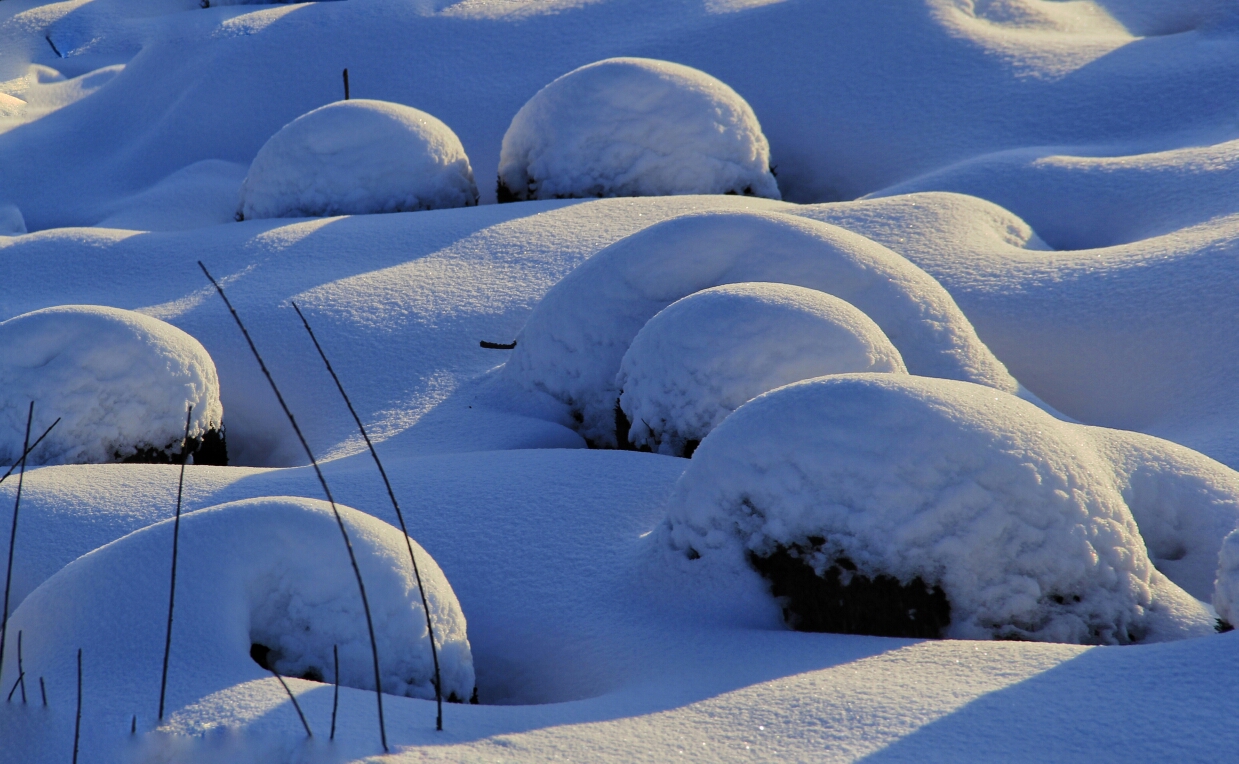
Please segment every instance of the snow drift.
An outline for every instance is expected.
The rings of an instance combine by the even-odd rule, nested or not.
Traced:
[[[622,360],[616,384],[621,391],[620,406],[631,426],[628,441],[669,455],[685,455],[732,411],[763,392],[803,379],[846,372],[907,372],[901,357],[872,319],[838,297],[801,287],[780,284],[754,283],[713,287],[682,298],[657,314],[639,331]]]
[[[221,426],[223,411],[215,366],[203,346],[193,337],[166,322],[135,312],[102,306],[68,305],[34,311],[0,322],[0,463],[12,464],[20,459],[29,403],[35,401],[35,419],[31,441],[58,417],[62,419],[30,457],[32,464],[106,462],[171,453],[179,454],[185,431],[187,405],[193,407],[189,438],[203,440]]]
[[[950,608],[941,636],[1114,644],[1209,634],[1214,627],[1207,610],[1153,568],[1135,523],[1104,462],[1079,439],[1074,429],[1014,396],[972,384],[897,375],[864,374],[810,380],[771,391],[740,408],[703,441],[670,498],[667,532],[675,548],[738,567],[782,556],[811,568],[818,579],[837,582],[843,611],[863,603],[844,603],[850,583],[872,584],[891,577],[904,587],[940,588]],[[799,592],[781,591],[775,580],[775,596],[789,596],[794,619]],[[884,602],[869,601],[867,619],[879,620]],[[808,606],[834,613],[833,603],[809,602]],[[903,611],[890,616],[912,620],[922,614]]]
[[[185,514],[181,521],[176,606],[170,665],[172,707],[205,692],[268,675],[250,656],[254,644],[269,648],[268,661],[280,674],[334,681],[333,644],[339,647],[341,685],[373,690],[374,678],[370,642],[357,585],[335,520],[327,502],[302,498],[272,497],[232,502]],[[168,578],[173,521],[166,520],[109,543],[66,566],[31,593],[10,618],[9,633],[25,632],[24,665],[28,676],[48,676],[50,693],[71,697],[69,669],[76,649],[82,647],[95,671],[107,673],[110,682],[125,684],[136,709],[148,709],[158,693],[167,611]],[[402,534],[393,527],[351,508],[339,506],[364,578],[376,632],[384,693],[425,698],[434,698],[432,656],[422,607]],[[435,629],[445,696],[467,701],[474,689],[474,673],[464,618],[452,589],[433,559],[414,543]],[[14,641],[10,639],[4,663],[6,676],[17,665]]]
[[[499,162],[498,200],[502,201],[580,197],[645,196],[684,194],[741,194],[777,199],[781,196],[771,169],[769,145],[750,106],[726,84],[696,69],[673,63],[640,58],[613,58],[583,66],[556,79],[533,96],[516,114],[503,138]]]
[[[298,117],[270,138],[254,158],[240,191],[238,219],[384,213],[472,206],[479,201],[469,161],[457,136],[445,124],[429,114],[407,106],[375,100],[358,99],[331,103]]]
[[[615,446],[616,375],[629,344],[649,319],[675,300],[704,289],[729,283],[768,282],[797,285],[835,295],[867,314],[898,350],[910,373],[976,382],[1013,393],[1019,385],[980,340],[949,294],[931,277],[894,252],[870,240],[833,226],[779,213],[709,212],[687,215],[659,223],[619,241],[597,253],[549,290],[518,335],[517,344],[504,373],[527,387],[544,391],[572,407],[580,418],[579,432],[596,445]]]

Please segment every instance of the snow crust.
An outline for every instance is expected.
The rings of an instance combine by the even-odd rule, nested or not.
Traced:
[[[839,298],[807,288],[778,284],[756,283],[729,285],[703,290],[676,301],[648,321],[638,333],[622,359],[615,385],[622,391],[619,404],[631,424],[628,441],[668,455],[683,455],[688,441],[700,441],[735,409],[765,391],[808,378],[848,372],[907,373],[902,358],[881,329],[866,315]]]
[[[611,58],[575,69],[542,88],[517,112],[503,138],[499,162],[499,191],[514,200],[595,197],[730,193],[780,199],[779,189],[771,170],[770,148],[751,106],[726,84],[697,69],[671,62],[639,58]]]
[[[400,104],[364,99],[334,102],[298,117],[272,136],[258,152],[241,186],[238,219],[384,213],[462,207],[477,204],[478,194],[469,161],[459,139],[444,123],[427,113]]]
[[[910,373],[973,381],[1014,393],[1018,384],[980,340],[949,294],[924,272],[886,248],[841,229],[782,214],[763,212],[711,212],[688,215],[654,225],[603,249],[550,289],[534,310],[520,334],[504,373],[522,385],[546,392],[573,408],[580,417],[578,432],[595,444],[615,446],[614,408],[620,393],[615,380],[625,351],[647,321],[672,302],[703,289],[731,283],[764,282],[793,284],[831,294],[852,304],[871,318],[899,351]]]
[[[295,676],[313,673],[329,682],[334,680],[333,645],[338,645],[342,685],[373,690],[374,678],[369,637],[358,589],[337,524],[327,502],[294,497],[267,497],[233,502],[188,513],[181,518],[175,618],[170,670],[182,692],[202,692],[269,675],[250,658],[251,643],[272,648],[268,658],[282,675]],[[157,697],[165,631],[173,521],[165,520],[118,539],[70,563],[29,595],[10,617],[9,633],[26,632],[23,661],[29,676],[45,675],[56,690],[69,687],[68,658],[81,646],[95,672],[108,672],[136,696]],[[348,507],[337,506],[350,535],[366,587],[376,632],[384,693],[433,699],[433,666],[425,620],[404,540],[395,528]],[[436,629],[444,694],[467,701],[475,682],[465,620],[451,587],[434,561],[418,544],[413,544]],[[17,664],[13,640],[6,642],[5,670]]]
[[[1133,518],[1101,459],[1084,447],[1069,427],[1016,397],[969,383],[895,375],[839,375],[793,384],[760,396],[736,411],[702,442],[668,502],[667,537],[674,547],[735,567],[746,565],[744,554],[770,555],[778,545],[804,547],[805,560],[820,574],[840,556],[850,559],[862,575],[886,574],[906,583],[915,578],[942,587],[952,607],[948,635],[962,639],[1009,638],[1078,643],[1119,644],[1211,633],[1207,611],[1153,568]]]
[[[29,403],[36,401],[31,442],[58,417],[61,421],[27,460],[32,464],[80,463],[117,461],[145,448],[178,450],[185,432],[186,406],[193,405],[189,436],[200,439],[208,429],[221,427],[223,411],[215,365],[201,343],[185,332],[158,319],[131,311],[93,305],[66,305],[29,312],[0,322],[0,464],[14,464],[21,456]]]

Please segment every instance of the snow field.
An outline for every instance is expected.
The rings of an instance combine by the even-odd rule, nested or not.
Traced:
[[[668,523],[662,532],[677,550],[737,569],[747,565],[746,555],[767,558],[781,548],[794,550],[819,577],[845,557],[863,577],[891,576],[906,584],[916,578],[943,589],[950,604],[950,621],[943,636],[974,639],[1009,638],[1093,644],[1123,644],[1206,635],[1214,629],[1208,611],[1152,567],[1134,519],[1110,476],[1109,466],[1081,443],[1073,428],[1014,396],[970,383],[895,375],[830,376],[777,389],[742,406],[702,442],[668,502]]]
[[[176,602],[169,673],[172,709],[210,692],[267,675],[251,658],[251,645],[260,644],[272,650],[267,659],[280,674],[334,681],[333,644],[339,647],[341,685],[373,690],[374,676],[370,642],[357,586],[336,521],[327,502],[301,498],[267,497],[228,503],[184,514],[181,519]],[[166,623],[173,522],[165,519],[101,547],[68,564],[27,596],[9,618],[9,635],[25,632],[23,661],[28,677],[44,676],[60,698],[70,697],[72,657],[82,646],[95,674],[109,675],[114,699],[131,705],[120,714],[137,713],[149,720],[158,691]],[[339,504],[365,582],[377,638],[384,693],[433,699],[433,665],[422,607],[402,535],[388,524]],[[414,543],[435,629],[445,695],[466,701],[473,692],[475,677],[465,622],[454,592],[432,558]],[[6,643],[5,677],[16,677],[16,642],[10,638]]]
[[[531,389],[544,391],[571,407],[579,418],[578,432],[594,445],[616,446],[615,409],[620,392],[615,382],[625,351],[647,321],[672,302],[704,289],[729,283],[766,282],[790,284],[820,291],[847,301],[871,318],[898,350],[910,373],[973,381],[1014,393],[1019,385],[980,340],[949,294],[928,275],[889,249],[839,228],[777,213],[717,211],[688,215],[653,225],[602,250],[548,290],[517,337],[517,345],[503,371],[508,378]]]
[[[0,464],[15,464],[21,457],[29,403],[36,402],[31,443],[58,417],[60,421],[28,459],[30,464],[44,464],[118,461],[149,449],[167,454],[179,454],[185,433],[187,406],[193,405],[188,437],[197,439],[222,426],[223,411],[215,365],[200,342],[177,327],[143,314],[104,306],[66,305],[29,312],[0,322]]]
[[[739,194],[779,199],[780,193],[771,169],[770,148],[750,105],[726,84],[696,69],[676,63],[639,58],[612,58],[577,68],[543,87],[517,112],[503,138],[499,161],[499,201],[581,197],[654,196],[681,194]]]
[[[407,106],[374,100],[358,99],[330,103],[298,117],[272,136],[259,150],[241,187],[237,220],[250,219],[384,213],[450,208],[477,205],[478,193],[469,161],[459,139],[445,124],[429,114]]]
[[[683,456],[736,408],[765,391],[804,379],[838,373],[855,372],[907,373],[901,357],[874,321],[844,301],[822,292],[781,284],[754,283],[729,285],[703,290],[676,301],[649,320],[636,335],[621,362],[615,386],[623,392],[618,402],[631,425],[627,441],[664,454]]]

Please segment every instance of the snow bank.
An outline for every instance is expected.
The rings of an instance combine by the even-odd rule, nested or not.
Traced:
[[[612,58],[575,69],[544,87],[519,110],[504,136],[499,161],[499,201],[580,197],[645,196],[683,194],[740,194],[777,199],[781,196],[770,166],[770,147],[750,106],[726,84],[696,69],[673,63],[640,58]]]
[[[239,219],[324,216],[381,213],[475,206],[478,194],[469,161],[457,136],[437,118],[411,107],[380,101],[360,99],[331,103],[298,117],[269,139],[255,157],[240,190]]]
[[[370,642],[357,585],[335,520],[326,502],[301,498],[270,497],[228,503],[186,514],[181,520],[176,606],[169,676],[172,708],[203,693],[267,675],[251,658],[252,644],[270,648],[267,658],[282,675],[334,680],[333,644],[339,647],[341,685],[373,690],[374,678]],[[71,697],[69,670],[77,648],[83,648],[88,665],[147,714],[158,695],[166,617],[172,523],[171,519],[135,532],[77,559],[32,591],[11,617],[9,634],[24,631],[24,666],[28,676],[48,676],[48,695]],[[376,632],[384,693],[433,699],[433,665],[423,611],[402,534],[391,526],[348,507],[339,506],[364,579]],[[464,618],[452,589],[434,560],[414,543],[436,631],[445,696],[467,701],[474,688],[474,673]],[[4,664],[7,681],[15,679],[16,650],[10,638]]]
[[[768,390],[808,378],[848,372],[907,372],[901,357],[878,326],[862,312],[837,297],[802,287],[778,284],[758,283],[714,287],[681,299],[661,311],[642,328],[623,357],[616,383],[621,392],[620,405],[631,426],[628,441],[670,455],[684,455],[741,404]]]
[[[21,235],[27,233],[25,222],[20,210],[17,206],[10,204],[0,204],[0,235],[7,236]]]
[[[202,440],[221,426],[223,414],[215,365],[198,340],[166,322],[135,312],[102,306],[68,305],[34,311],[0,322],[0,463],[11,464],[20,459],[29,403],[36,401],[32,440],[58,417],[62,420],[30,457],[32,464],[105,462],[122,460],[149,451],[178,453],[185,429],[186,406],[194,405],[189,437]]]
[[[1018,384],[980,340],[949,294],[927,274],[884,246],[833,226],[777,213],[709,212],[687,215],[659,223],[619,241],[594,255],[548,291],[521,331],[505,372],[526,386],[544,391],[573,407],[581,419],[578,431],[597,445],[615,445],[616,374],[631,341],[648,320],[675,300],[703,289],[731,283],[764,282],[793,284],[835,295],[867,314],[898,349],[910,373],[971,381],[1014,392]]]
[[[889,576],[905,587],[938,588],[949,604],[949,620],[940,633],[956,638],[1003,638],[1080,643],[1121,644],[1210,633],[1213,627],[1206,610],[1152,567],[1136,525],[1104,462],[1069,427],[1026,402],[994,390],[954,381],[869,374],[837,376],[798,383],[767,393],[739,409],[703,441],[670,498],[667,532],[675,548],[736,566],[789,557],[812,569],[818,579],[837,582],[842,608],[869,608],[866,619],[881,619],[886,601],[847,602],[849,584],[869,585]],[[833,605],[809,601],[806,605],[835,615]],[[775,595],[791,594],[794,613],[798,592],[780,591],[776,580]],[[916,620],[906,608],[888,617]],[[853,630],[865,633],[864,618]]]

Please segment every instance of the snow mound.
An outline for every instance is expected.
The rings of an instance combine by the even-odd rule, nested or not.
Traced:
[[[620,406],[631,425],[627,438],[632,444],[672,455],[690,455],[697,443],[738,407],[763,392],[804,379],[847,372],[907,372],[901,356],[878,326],[865,314],[837,297],[802,287],[764,282],[713,287],[681,299],[661,311],[639,331],[622,360],[616,383],[621,391]]]
[[[239,219],[324,216],[400,212],[473,206],[479,198],[469,161],[458,137],[443,123],[427,113],[400,104],[359,99],[332,103],[304,114],[283,127],[263,145],[251,165],[240,191]]]
[[[373,690],[374,678],[369,636],[356,581],[336,522],[327,502],[294,497],[270,497],[232,502],[186,514],[181,519],[175,615],[169,674],[172,702],[267,675],[251,657],[255,644],[269,649],[267,662],[283,675],[334,681],[333,644],[339,647],[341,685]],[[48,693],[68,697],[70,656],[81,646],[93,671],[108,676],[110,683],[129,683],[136,706],[146,709],[158,692],[165,631],[173,520],[166,520],[133,533],[81,557],[44,582],[22,602],[9,623],[10,634],[25,630],[24,665],[28,676],[49,676]],[[393,527],[351,508],[339,506],[365,583],[377,639],[384,693],[433,699],[433,664],[424,614],[402,534]],[[445,696],[467,701],[474,689],[474,673],[465,620],[452,589],[433,558],[413,544],[435,627]],[[4,667],[16,667],[14,641],[10,638]]]
[[[0,204],[0,235],[7,236],[11,236],[22,235],[27,233],[25,222],[20,210],[17,206],[10,204]]]
[[[631,341],[648,320],[672,302],[703,289],[733,283],[766,282],[796,285],[838,296],[869,316],[898,350],[910,373],[976,382],[1014,393],[1019,385],[981,341],[950,295],[928,274],[882,245],[834,226],[779,213],[709,212],[682,216],[649,227],[598,252],[550,289],[527,321],[503,373],[530,388],[544,391],[572,407],[580,419],[578,431],[596,445],[615,446],[616,375]]]
[[[790,595],[794,614],[817,608],[825,620],[867,609],[857,625],[822,629],[866,632],[865,619],[878,620],[893,603],[878,600],[847,602],[849,585],[890,587],[894,578],[907,594],[932,588],[946,607],[938,625],[941,636],[1111,644],[1158,640],[1211,633],[1213,624],[1204,608],[1153,568],[1130,512],[1110,477],[1110,467],[1065,424],[1014,396],[968,383],[884,374],[834,376],[792,384],[759,397],[737,410],[703,441],[670,498],[667,532],[673,546],[694,555],[762,568],[776,561],[812,569],[818,580],[835,583],[841,605],[813,600],[797,610],[796,593],[774,581],[776,596]],[[905,605],[892,619],[916,620]]]
[[[12,464],[20,459],[29,403],[36,401],[32,440],[59,416],[61,421],[29,458],[35,464],[111,462],[140,457],[147,451],[180,453],[188,404],[193,406],[189,438],[203,440],[221,426],[223,413],[215,364],[199,341],[174,326],[143,314],[104,306],[68,305],[34,311],[0,322],[0,463]]]
[[[751,107],[728,85],[696,69],[664,61],[639,58],[613,58],[586,65],[556,79],[533,96],[516,114],[503,138],[499,162],[499,201],[584,197],[643,196],[732,193],[779,199],[781,195],[771,170],[769,145]]]

